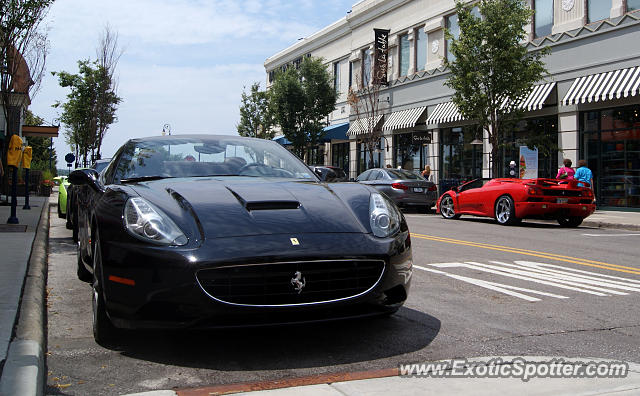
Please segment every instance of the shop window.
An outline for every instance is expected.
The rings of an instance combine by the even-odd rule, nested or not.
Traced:
[[[363,59],[362,66],[362,76],[363,86],[368,86],[371,80],[372,64],[371,54],[369,50],[363,50],[363,54],[362,59]]]
[[[385,161],[385,144],[384,139],[381,138],[379,143],[373,151],[373,157],[371,157],[371,154],[367,148],[367,145],[363,143],[358,144],[357,149],[358,166],[357,169],[358,174],[368,169],[382,167]]]
[[[453,38],[458,39],[460,34],[460,30],[458,22],[458,18],[457,14],[446,17],[446,26],[449,32],[453,37]],[[451,43],[452,39],[446,39],[446,55],[447,61],[451,62],[455,61],[455,56],[450,52]]]
[[[632,11],[639,10],[640,8],[640,0],[627,0],[627,11]]]
[[[399,76],[407,76],[409,68],[410,56],[410,44],[408,34],[404,34],[400,36],[399,43],[400,48],[399,49]]]
[[[427,33],[424,32],[424,28],[421,27],[416,30],[415,35],[416,39],[415,41],[416,61],[415,70],[420,71],[424,70],[427,60],[427,50],[428,40]]]
[[[482,146],[470,144],[476,135],[476,126],[467,126],[463,127],[449,128],[441,130],[441,188],[448,188],[473,179],[481,177],[482,173]]]
[[[636,105],[605,110],[581,113],[580,154],[582,158],[586,159],[589,167],[593,171],[597,197],[599,206],[609,207],[640,208],[640,106]],[[599,125],[595,129],[593,119],[599,120]]]
[[[351,62],[349,62],[349,78],[348,83],[349,88],[351,88],[353,83],[353,63]]]
[[[553,4],[553,0],[534,0],[534,32],[536,37],[543,37],[551,34],[553,25],[553,11],[554,13]]]
[[[340,143],[332,144],[332,158],[331,165],[343,169],[348,175],[349,167],[349,143],[347,142],[345,143]]]
[[[588,22],[593,22],[609,18],[611,9],[611,1],[595,0],[588,0],[587,4],[588,12]]]

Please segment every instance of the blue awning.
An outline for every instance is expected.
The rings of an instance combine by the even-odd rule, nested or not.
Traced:
[[[283,136],[282,136],[272,139],[275,141],[280,144],[284,146],[287,145],[291,145],[292,143],[287,139]]]
[[[328,126],[324,128],[324,135],[322,139],[319,139],[321,143],[331,142],[331,140],[349,140],[346,134],[349,128],[349,122],[345,123]],[[283,136],[279,136],[274,138],[273,140],[280,144],[284,146],[293,144],[287,138]]]
[[[346,134],[349,128],[349,122],[345,123],[328,126],[324,128],[325,134],[321,141],[324,142],[329,142],[332,140],[349,140]]]

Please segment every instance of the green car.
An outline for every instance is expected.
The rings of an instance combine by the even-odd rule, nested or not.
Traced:
[[[66,218],[67,208],[67,192],[70,184],[68,180],[67,176],[59,176],[54,178],[54,182],[59,186],[58,199],[58,217],[62,218]]]

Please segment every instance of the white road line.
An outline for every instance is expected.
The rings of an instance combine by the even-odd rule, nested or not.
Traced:
[[[532,282],[565,289],[601,296],[606,296],[607,294],[595,291],[563,284],[564,282],[549,281],[530,276],[525,276],[529,274],[524,271],[506,271],[501,268],[494,266],[471,262],[460,264],[460,267],[467,267],[465,268],[480,270],[485,272],[503,276]]]
[[[616,234],[590,234],[584,233],[583,236],[598,237],[609,237],[628,236],[640,236],[640,233],[636,233]]]
[[[615,279],[621,281],[625,283],[634,283],[640,285],[640,280],[625,278],[617,276],[609,275],[582,270],[564,267],[564,266],[549,264],[517,260],[513,262],[520,265],[541,267],[548,268],[557,268],[561,271],[555,270],[548,270],[551,271],[561,273],[568,273],[572,274],[576,273],[589,275],[587,277],[595,279],[606,278],[611,279]],[[565,272],[569,270],[572,272]]]
[[[528,301],[533,302],[542,301],[538,298],[534,297],[508,290],[511,287],[497,283],[493,282],[489,282],[477,279],[456,275],[447,273],[447,272],[437,270],[414,265],[413,268],[435,273],[459,280],[485,288],[499,292]],[[538,293],[532,290],[522,289],[522,291],[528,291],[534,293]]]

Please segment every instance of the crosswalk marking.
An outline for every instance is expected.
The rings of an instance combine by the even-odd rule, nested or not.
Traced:
[[[530,294],[565,299],[569,297],[537,290],[519,287],[496,282],[473,278],[445,271],[458,268],[469,269],[507,278],[522,280],[538,284],[602,297],[613,295],[627,295],[631,292],[640,292],[640,281],[631,279],[568,268],[556,265],[519,260],[513,262],[513,264],[500,261],[491,261],[487,264],[472,261],[460,262],[438,263],[431,264],[427,267],[414,265],[414,268],[460,280],[478,286],[532,302],[540,301],[540,298],[529,295]]]

